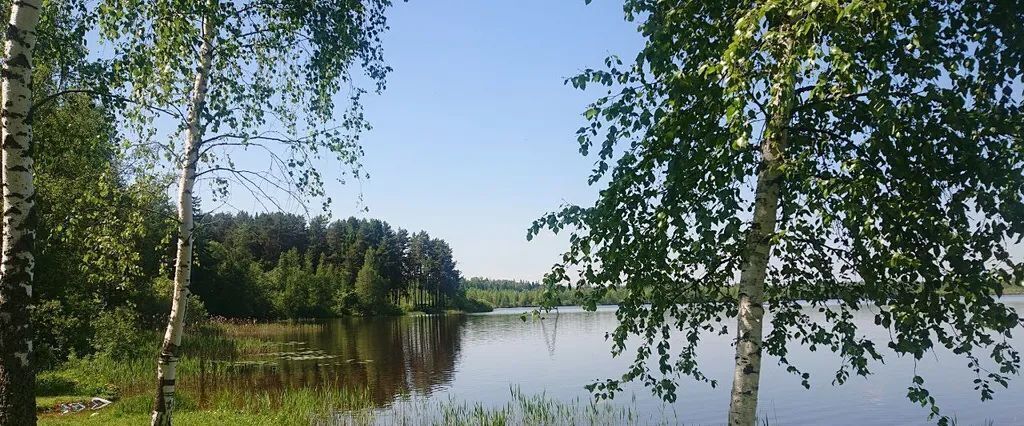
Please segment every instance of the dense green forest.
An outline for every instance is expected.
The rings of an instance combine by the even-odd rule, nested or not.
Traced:
[[[331,222],[321,215],[307,222],[302,216],[287,213],[249,214],[218,213],[200,219],[197,243],[197,261],[194,273],[194,290],[211,315],[264,319],[333,317],[338,315],[387,313],[403,305],[407,310],[425,310],[461,307],[460,276],[451,248],[444,240],[433,238],[424,232],[411,233],[379,220],[350,218]]]
[[[34,129],[37,146],[37,197],[39,217],[35,283],[37,302],[32,311],[36,334],[36,355],[44,368],[72,353],[85,354],[104,349],[101,341],[112,340],[103,334],[115,329],[110,323],[117,322],[127,327],[154,326],[169,308],[169,291],[164,284],[170,237],[173,227],[173,210],[158,179],[136,179],[128,183],[133,170],[117,154],[112,119],[106,111],[83,96],[71,96],[51,103],[38,111]]]

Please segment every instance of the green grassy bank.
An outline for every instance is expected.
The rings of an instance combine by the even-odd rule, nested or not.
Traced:
[[[181,424],[198,425],[302,425],[316,424],[364,425],[377,424],[416,425],[440,424],[451,425],[585,424],[597,425],[680,424],[674,413],[668,412],[641,414],[635,408],[607,403],[590,403],[578,399],[566,402],[557,401],[542,395],[528,395],[512,388],[508,401],[504,405],[489,406],[478,403],[450,400],[435,401],[413,400],[400,401],[384,409],[375,409],[359,405],[358,396],[324,393],[302,392],[285,392],[282,403],[276,406],[256,404],[246,407],[222,407],[202,409],[186,405],[176,411],[175,421]],[[109,425],[135,425],[148,423],[148,407],[140,404],[141,400],[134,400],[127,404],[95,413],[85,412],[66,415],[46,415],[40,418],[40,425],[73,425],[86,424]]]

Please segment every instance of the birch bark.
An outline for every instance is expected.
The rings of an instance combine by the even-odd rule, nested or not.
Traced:
[[[158,388],[151,420],[152,425],[171,425],[173,412],[178,351],[181,341],[190,282],[193,253],[194,207],[193,189],[195,183],[199,149],[202,138],[202,129],[200,123],[207,93],[207,86],[212,58],[212,42],[215,29],[212,19],[206,18],[203,23],[202,42],[200,49],[200,62],[195,75],[193,87],[190,96],[184,150],[181,166],[178,196],[178,238],[172,304],[167,326],[158,360],[158,369],[157,374]]]
[[[35,425],[35,375],[30,361],[33,348],[30,308],[32,297],[36,216],[35,204],[34,165],[32,154],[32,134],[30,113],[32,105],[31,87],[33,54],[37,38],[36,28],[39,21],[41,0],[18,0],[13,2],[4,50],[2,81],[0,87],[3,109],[0,118],[2,125],[2,174],[3,188],[2,251],[0,263],[0,425]]]
[[[786,128],[790,121],[795,87],[795,62],[792,56],[792,40],[783,40],[778,69],[772,76],[771,98],[768,107],[769,120],[766,124],[761,150],[761,162],[756,182],[753,217],[746,243],[746,252],[739,283],[737,329],[734,378],[731,393],[728,424],[734,426],[753,426],[757,419],[756,415],[763,343],[764,292],[766,274],[776,228],[782,165],[788,137]]]

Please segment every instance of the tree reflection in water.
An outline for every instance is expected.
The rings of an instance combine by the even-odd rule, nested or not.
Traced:
[[[550,314],[541,318],[540,317],[540,322],[542,333],[544,337],[549,357],[554,357],[555,353],[557,339],[559,311],[556,306]],[[552,324],[550,332],[545,325],[545,324],[549,320]]]
[[[375,406],[385,407],[401,395],[427,396],[451,382],[461,346],[461,332],[466,320],[463,315],[369,318],[342,318],[262,337],[280,344],[281,350],[243,359],[203,361],[198,382],[201,406],[214,389],[261,391],[270,398],[279,398],[285,389],[327,389],[365,393]]]

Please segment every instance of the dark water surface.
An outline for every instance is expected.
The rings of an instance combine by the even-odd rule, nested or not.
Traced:
[[[619,377],[634,354],[612,359],[604,334],[615,327],[614,307],[602,307],[596,312],[584,312],[577,308],[564,308],[544,319],[519,319],[524,309],[503,309],[479,315],[381,318],[368,319],[344,318],[276,337],[296,349],[273,361],[276,379],[287,381],[290,387],[325,384],[366,389],[376,404],[383,407],[398,399],[465,400],[499,406],[509,399],[511,386],[518,386],[524,394],[543,394],[556,400],[588,399],[584,385],[598,379]],[[906,394],[915,370],[913,359],[886,356],[885,364],[875,364],[869,378],[853,377],[841,387],[830,384],[840,360],[829,352],[794,349],[789,360],[811,374],[811,390],[804,390],[798,378],[785,372],[772,358],[764,358],[759,413],[773,424],[799,425],[928,424],[928,410],[908,401]],[[1024,425],[1024,377],[1015,377],[1007,390],[997,385],[995,401],[981,402],[979,393],[973,389],[974,374],[967,368],[967,360],[940,349],[917,363],[916,368],[945,414],[954,415],[960,424]],[[632,386],[615,400],[642,413],[655,413],[688,424],[723,424],[727,411],[733,352],[730,336],[713,336],[702,342],[699,361],[705,374],[721,383],[718,388],[686,380],[681,383],[678,402],[666,405],[640,386]],[[866,311],[857,316],[862,331],[885,347],[886,332],[873,325],[873,312]],[[1024,296],[1009,296],[1003,301],[1024,313]],[[1015,348],[1024,349],[1023,329],[1015,332]]]

